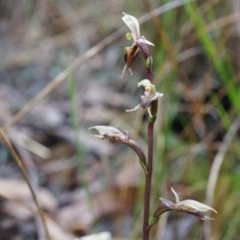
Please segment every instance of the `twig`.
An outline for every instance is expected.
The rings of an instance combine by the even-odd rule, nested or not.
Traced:
[[[23,161],[20,158],[16,152],[8,138],[0,126],[0,136],[3,142],[9,150],[13,158],[20,170],[24,179],[26,182],[28,186],[32,196],[38,212],[40,217],[42,221],[43,226],[45,231],[46,238],[47,240],[51,240],[48,230],[45,218],[44,219],[44,214],[41,208],[40,207],[37,197],[29,179],[26,169],[26,166],[25,166]]]
[[[19,141],[15,141],[15,139],[14,137],[10,138],[9,136],[9,138],[15,147],[17,151],[20,158],[20,159],[24,159],[24,163],[27,168],[27,169],[31,169],[31,171],[28,171],[29,182],[30,181],[33,185],[36,193],[37,192],[39,191],[39,183],[38,185],[39,180],[38,178],[36,166],[35,166],[33,161],[31,158],[31,154],[25,149],[18,144]],[[41,219],[39,215],[37,215],[36,218],[36,222],[38,235],[39,239],[44,239],[45,233],[45,232]]]

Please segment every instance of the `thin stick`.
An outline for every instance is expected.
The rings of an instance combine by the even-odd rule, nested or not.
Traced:
[[[26,167],[24,163],[20,158],[16,152],[8,138],[0,126],[0,136],[3,142],[9,150],[13,158],[20,170],[24,179],[26,182],[30,190],[33,200],[35,204],[40,217],[42,221],[43,226],[45,231],[46,238],[47,240],[51,240],[49,232],[47,226],[46,221],[44,217],[44,214],[41,208],[40,207],[37,197],[29,179],[27,172]]]

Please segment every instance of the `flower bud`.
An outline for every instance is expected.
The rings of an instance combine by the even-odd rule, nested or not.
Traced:
[[[93,130],[97,131],[97,134],[95,134],[92,136],[99,138],[108,140],[114,142],[128,145],[129,147],[133,149],[136,154],[138,155],[140,164],[145,172],[147,171],[147,166],[145,153],[141,147],[137,142],[130,138],[129,137],[127,133],[120,130],[114,127],[110,126],[92,126],[94,127],[90,127],[89,130]]]
[[[153,63],[153,59],[151,56],[147,58],[145,62],[146,67],[149,71],[152,67]]]
[[[160,198],[161,203],[159,207],[157,209],[153,215],[154,219],[159,218],[160,215],[167,211],[175,211],[185,213],[196,216],[202,220],[214,220],[205,214],[209,211],[213,211],[211,212],[217,213],[217,211],[211,207],[204,204],[200,202],[190,199],[179,201],[179,197],[175,190],[172,187],[171,190],[173,193],[175,197],[175,202],[173,202],[164,198]]]
[[[94,127],[90,127],[89,130],[94,130],[98,132],[98,134],[95,134],[94,137],[101,138],[112,139],[110,140],[124,139],[128,138],[128,135],[125,133],[114,127],[108,126],[92,126]]]

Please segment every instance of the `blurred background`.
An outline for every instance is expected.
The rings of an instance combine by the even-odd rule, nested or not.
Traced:
[[[147,150],[146,132],[147,122],[146,113],[142,110],[130,113],[124,112],[138,104],[142,92],[137,87],[137,82],[145,78],[143,58],[139,55],[133,66],[133,76],[126,72],[123,79],[119,79],[124,65],[124,47],[132,45],[123,35],[128,31],[121,19],[122,11],[141,19],[141,34],[156,45],[150,49],[154,60],[154,81],[158,91],[165,94],[159,103],[159,112],[155,130],[154,171],[152,194],[152,213],[159,203],[159,197],[175,200],[169,188],[173,187],[182,199],[194,199],[210,205],[218,211],[214,221],[203,222],[187,215],[175,213],[164,214],[153,229],[151,239],[178,240],[194,239],[231,240],[240,240],[240,150],[239,146],[240,80],[240,1],[208,0],[204,1],[156,0],[129,1],[125,0],[36,0],[0,1],[0,124],[27,168],[29,178],[36,191],[41,206],[46,214],[49,231],[54,239],[72,239],[95,233],[109,232],[113,239],[141,239],[144,176],[135,153],[126,147],[93,138],[87,128],[96,125],[110,125],[126,131]],[[44,232],[26,183],[6,146],[0,142],[0,239],[40,239]],[[156,15],[146,14],[155,10]]]

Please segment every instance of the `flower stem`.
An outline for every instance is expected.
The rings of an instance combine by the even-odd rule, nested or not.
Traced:
[[[152,121],[148,123],[148,156],[147,169],[145,179],[145,185],[144,204],[144,210],[143,229],[143,240],[149,240],[150,229],[149,225],[149,221],[150,203],[151,187],[152,177],[153,157],[153,134],[154,122]]]

